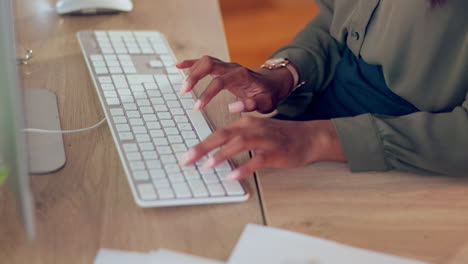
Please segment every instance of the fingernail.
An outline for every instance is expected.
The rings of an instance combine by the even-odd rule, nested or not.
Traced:
[[[240,171],[236,169],[231,172],[226,176],[226,180],[231,181],[235,181],[239,179],[240,175]]]
[[[238,101],[233,103],[232,103],[228,105],[228,108],[230,112],[235,113],[241,112],[244,111],[245,107],[244,103],[242,101]]]
[[[198,99],[194,105],[193,110],[194,111],[198,111],[200,110],[202,106],[202,102],[199,100]]]
[[[191,149],[189,150],[181,156],[179,160],[179,164],[182,166],[186,166],[190,164],[190,161],[194,159],[196,155],[196,154],[195,150]]]
[[[182,96],[186,94],[188,87],[188,83],[186,79],[184,79],[183,82],[182,87],[180,92],[180,96]]]
[[[205,162],[202,166],[202,170],[206,170],[213,169],[214,165],[215,165],[216,161],[213,157],[210,157],[209,159],[205,161]]]

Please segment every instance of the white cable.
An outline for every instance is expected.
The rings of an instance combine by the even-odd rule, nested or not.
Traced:
[[[77,133],[86,131],[94,129],[98,127],[106,121],[106,118],[104,118],[98,123],[90,127],[86,128],[79,129],[73,130],[50,130],[38,129],[30,128],[22,129],[21,131],[25,132],[34,133],[56,134],[60,134]]]

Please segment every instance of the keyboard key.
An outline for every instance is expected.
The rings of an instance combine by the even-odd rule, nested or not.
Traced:
[[[156,90],[147,90],[147,93],[150,98],[155,97],[160,97],[162,96],[160,92]],[[146,85],[145,83],[146,88],[148,89]],[[157,88],[157,87],[158,86],[154,87]]]
[[[183,174],[181,173],[172,173],[168,175],[168,178],[170,182],[174,185],[176,183],[185,182],[185,178]]]
[[[154,138],[159,138],[164,137],[164,132],[160,130],[150,130],[150,135]]]
[[[120,132],[129,132],[130,130],[130,128],[128,124],[117,124],[116,127],[117,131]]]
[[[144,170],[145,169],[145,165],[144,162],[140,161],[133,161],[131,162],[130,163],[130,167],[132,171]]]
[[[121,99],[122,103],[134,103],[135,101],[133,97],[134,96],[129,95],[127,96],[121,96]]]
[[[180,134],[178,129],[174,127],[164,127],[164,130],[167,135],[178,135]]]
[[[154,188],[152,184],[148,184],[148,183],[146,184],[138,184],[137,187],[138,191],[140,195],[141,199],[146,200],[153,200],[157,199],[157,195]]]
[[[148,132],[146,128],[147,127],[141,126],[135,126],[133,127],[132,128],[133,132],[136,134],[148,134]]]
[[[194,197],[207,197],[209,194],[206,188],[204,183],[200,180],[196,179],[197,180],[192,180],[188,181],[188,183],[193,193]]]
[[[238,181],[223,181],[222,183],[224,187],[228,194],[229,195],[244,195],[245,193],[241,185]]]
[[[141,118],[132,118],[130,119],[129,120],[130,124],[134,127],[135,126],[143,126],[144,124],[143,119]]]
[[[151,178],[156,179],[162,179],[166,178],[166,174],[164,170],[162,169],[152,169],[149,171]]]
[[[120,100],[117,98],[106,98],[106,101],[109,106],[115,106],[120,105]]]
[[[169,144],[168,140],[166,138],[162,137],[156,137],[152,139],[154,140],[153,141],[156,146],[168,146]]]
[[[137,110],[137,105],[134,103],[127,103],[123,104],[123,105],[126,111],[135,110]]]
[[[150,67],[154,68],[163,67],[163,63],[161,61],[157,60],[154,60],[149,62]]]
[[[146,143],[139,143],[139,146],[142,151],[151,151],[155,149],[152,143],[150,142]]]
[[[150,179],[149,176],[148,172],[146,171],[135,171],[133,174],[135,180],[138,181],[146,181]]]
[[[211,183],[206,185],[212,197],[213,196],[224,196],[225,194],[225,192],[221,184],[219,183]]]
[[[127,156],[126,154],[128,160],[131,161],[141,161],[142,159],[141,154],[138,152],[129,152],[131,153],[127,153]]]
[[[194,133],[196,132],[190,131],[182,131],[181,133],[183,138],[186,139],[196,139],[197,137],[198,136]]]
[[[114,116],[113,119],[115,124],[122,124],[127,123],[127,120],[125,116]]]
[[[156,151],[146,151],[142,152],[142,153],[145,160],[156,160],[158,159],[158,155]]]
[[[165,169],[168,174],[176,173],[180,173],[180,169],[178,165],[176,164],[168,164],[170,165],[165,165]]]
[[[157,114],[159,119],[165,119],[170,120],[172,117],[170,113],[168,112],[158,112]]]
[[[153,107],[156,113],[157,112],[165,112],[169,111],[167,107],[168,106],[162,105],[154,105]]]
[[[105,67],[95,67],[95,73],[99,75],[106,74],[110,73],[109,72],[107,68]]]
[[[143,84],[146,89],[149,90],[153,90],[158,89],[158,87],[156,83],[152,81],[151,82],[147,82]]]
[[[175,183],[172,185],[172,189],[173,188],[177,198],[188,198],[192,197],[191,191],[190,190],[187,184],[183,182],[179,183]]]
[[[176,156],[170,155],[161,155],[161,157],[160,158],[162,163],[166,165],[171,164],[175,164],[177,161],[175,157]],[[175,165],[177,166],[178,169],[179,167],[179,165]],[[179,170],[181,169],[177,170],[177,171],[181,171]]]
[[[158,153],[161,154],[171,154],[172,152],[171,148],[167,146],[157,146],[156,148]]]
[[[169,180],[165,177],[163,178],[152,178],[153,183],[158,190],[161,188],[170,188],[170,184]]]
[[[98,77],[99,83],[102,84],[112,84],[112,79],[110,77],[106,76],[100,76],[102,77]]]
[[[119,133],[119,136],[120,140],[125,141],[129,140],[133,140],[134,138],[133,134],[129,132],[121,132],[123,133]]]
[[[123,109],[119,108],[112,108],[111,110],[110,108],[111,115],[114,116],[124,116],[124,114]]]
[[[153,108],[148,106],[142,106],[144,107],[140,107],[140,110],[142,114],[153,114],[154,112]]]
[[[138,147],[137,144],[131,143],[127,144],[125,144],[123,145],[124,151],[128,153],[129,152],[134,152],[138,151]]]
[[[157,114],[145,114],[144,113],[143,118],[146,121],[144,122],[148,122],[157,121],[158,119],[156,115]]]
[[[140,99],[138,100],[137,101],[137,105],[140,107],[146,106],[150,106],[151,104],[149,100],[147,99]]]
[[[172,147],[174,151],[174,153],[183,153],[187,151],[188,150],[186,146],[184,145],[186,144],[175,144],[173,145],[172,146]]]
[[[172,120],[162,120],[160,121],[163,128],[164,127],[174,127],[176,126],[174,121]],[[158,115],[159,118],[162,119],[161,116]]]
[[[181,108],[171,108],[170,111],[172,114],[172,115],[176,116],[178,115],[183,116],[185,115],[185,111]]]
[[[150,135],[144,134],[137,134],[136,137],[137,142],[139,143],[143,143],[150,142],[151,140],[149,136]]]
[[[183,171],[186,178],[186,179],[190,180],[188,179],[199,179],[201,178],[201,174],[195,169],[191,168],[193,169],[188,169],[185,167],[182,169],[185,171]]]
[[[172,190],[173,189],[166,188],[164,189],[158,189],[158,193],[160,198],[163,199],[170,199],[174,198],[174,194]]]
[[[139,118],[141,117],[139,112],[137,111],[128,111],[126,112],[128,117],[131,118]]]
[[[162,169],[162,165],[160,160],[153,160],[149,159],[151,160],[145,160],[146,165],[149,170],[156,169]]]
[[[171,144],[182,143],[183,143],[183,141],[182,137],[178,136],[179,135],[175,135],[173,136],[169,136],[168,139]]]
[[[219,182],[219,180],[216,174],[212,173],[207,173],[209,174],[202,174],[202,177],[207,184],[214,183],[215,183]]]
[[[161,127],[159,123],[157,122],[147,122],[146,125],[149,130],[158,129],[162,128]]]

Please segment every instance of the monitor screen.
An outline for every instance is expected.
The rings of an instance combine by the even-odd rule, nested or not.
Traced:
[[[0,129],[0,159],[2,162],[0,169],[8,174],[7,181],[14,195],[18,208],[28,238],[32,239],[35,235],[34,228],[34,209],[32,195],[30,187],[30,180],[25,152],[25,135],[20,131],[23,126],[23,115],[21,99],[21,92],[17,70],[15,44],[15,36],[13,22],[13,9],[11,0],[2,0],[0,3]]]

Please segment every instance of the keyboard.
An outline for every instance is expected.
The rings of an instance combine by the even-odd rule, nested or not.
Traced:
[[[189,167],[178,166],[178,157],[212,133],[211,126],[202,112],[193,112],[194,96],[191,92],[182,98],[178,96],[185,74],[175,67],[176,59],[166,39],[160,32],[152,31],[81,31],[77,35],[86,63],[101,103],[133,195],[137,205],[141,207],[156,207],[238,202],[248,200],[249,194],[239,181],[225,181],[225,177],[233,168],[231,162],[225,162],[213,170],[203,171],[200,166],[206,158]]]

